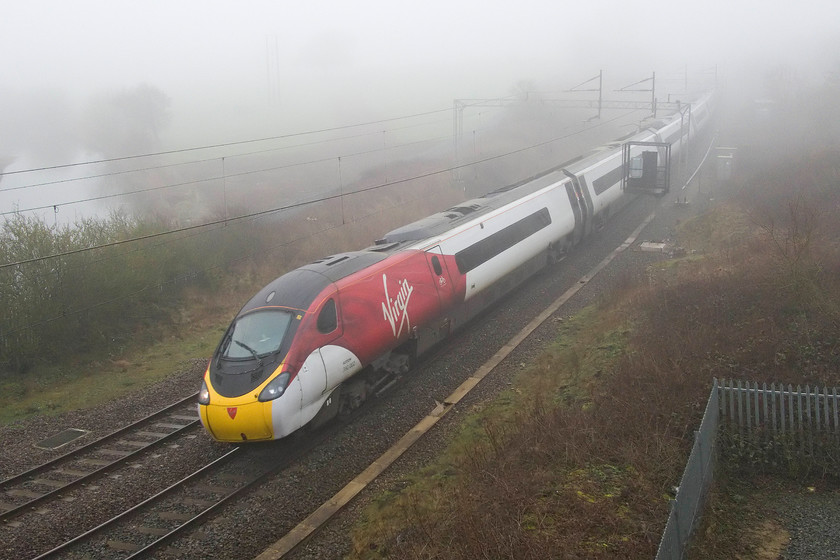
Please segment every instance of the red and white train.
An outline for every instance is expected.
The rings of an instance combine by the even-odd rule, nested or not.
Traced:
[[[307,425],[320,425],[342,410],[353,410],[392,376],[407,371],[415,359],[549,263],[557,260],[619,209],[630,197],[620,189],[624,172],[621,142],[603,147],[568,164],[391,231],[367,249],[330,256],[287,273],[267,285],[242,308],[225,333],[208,366],[199,395],[199,415],[208,433],[217,441],[234,442],[280,439]],[[689,120],[678,115],[622,140],[669,143],[674,154],[708,122],[710,114],[710,97],[693,102]]]

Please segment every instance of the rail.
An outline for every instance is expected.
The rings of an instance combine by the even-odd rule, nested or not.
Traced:
[[[161,424],[158,432],[148,432],[138,441],[120,443],[121,438],[137,432],[150,424],[194,403],[197,396],[195,393],[139,420],[65,454],[0,482],[0,489],[7,497],[18,496],[17,503],[3,503],[0,507],[0,520],[8,520],[64,493],[110,471],[115,467],[122,465],[142,454],[175,438],[199,423],[197,415],[193,420],[190,416],[175,416],[172,424]],[[90,464],[86,470],[80,470],[79,460],[86,457]]]

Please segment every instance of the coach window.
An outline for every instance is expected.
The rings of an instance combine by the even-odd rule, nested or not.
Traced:
[[[439,258],[436,256],[432,256],[431,260],[432,264],[435,274],[439,276],[442,275],[442,267]]]
[[[547,208],[543,208],[538,211],[516,222],[460,251],[455,254],[456,264],[461,274],[465,274],[529,237],[552,223],[550,213]]]
[[[334,299],[329,299],[324,305],[317,319],[317,328],[321,333],[326,334],[334,331],[337,327],[336,305]]]

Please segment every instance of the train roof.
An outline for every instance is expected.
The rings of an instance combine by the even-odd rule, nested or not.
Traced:
[[[349,252],[333,255],[319,259],[298,269],[320,274],[334,282],[385,259],[386,255],[378,252],[365,250]]]
[[[667,125],[670,121],[661,119],[649,122],[646,128],[631,132],[539,174],[508,186],[502,187],[477,198],[463,202],[446,210],[426,217],[388,232],[368,250],[381,251],[388,251],[404,243],[419,241],[435,237],[457,226],[550,185],[557,183],[567,178],[567,173],[577,174],[593,164],[594,156],[613,150],[620,154],[622,143],[628,140],[642,141],[650,140],[657,130]]]
[[[437,236],[455,227],[460,224],[490,212],[522,197],[565,179],[565,175],[555,169],[534,177],[526,179],[517,183],[494,190],[480,197],[463,202],[446,210],[426,217],[396,229],[389,232],[381,239],[377,240],[377,245],[371,249],[378,247],[392,247],[404,242],[417,241]]]
[[[354,251],[325,257],[291,271],[275,279],[256,294],[242,309],[240,313],[271,306],[279,306],[306,311],[316,297],[330,284],[387,258],[387,254],[371,251]]]

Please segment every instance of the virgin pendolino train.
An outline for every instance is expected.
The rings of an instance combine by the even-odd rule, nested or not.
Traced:
[[[391,231],[367,249],[330,256],[293,270],[271,282],[245,304],[225,333],[208,366],[199,393],[199,414],[204,427],[217,441],[234,442],[280,439],[303,427],[320,425],[342,411],[351,411],[393,377],[407,371],[415,359],[549,263],[559,259],[624,205],[631,196],[622,191],[622,177],[626,174],[621,143],[613,143],[565,165]],[[691,105],[689,126],[680,114],[621,140],[669,144],[677,152],[709,121],[711,100],[708,96]],[[637,146],[630,155],[639,159],[642,148]]]

